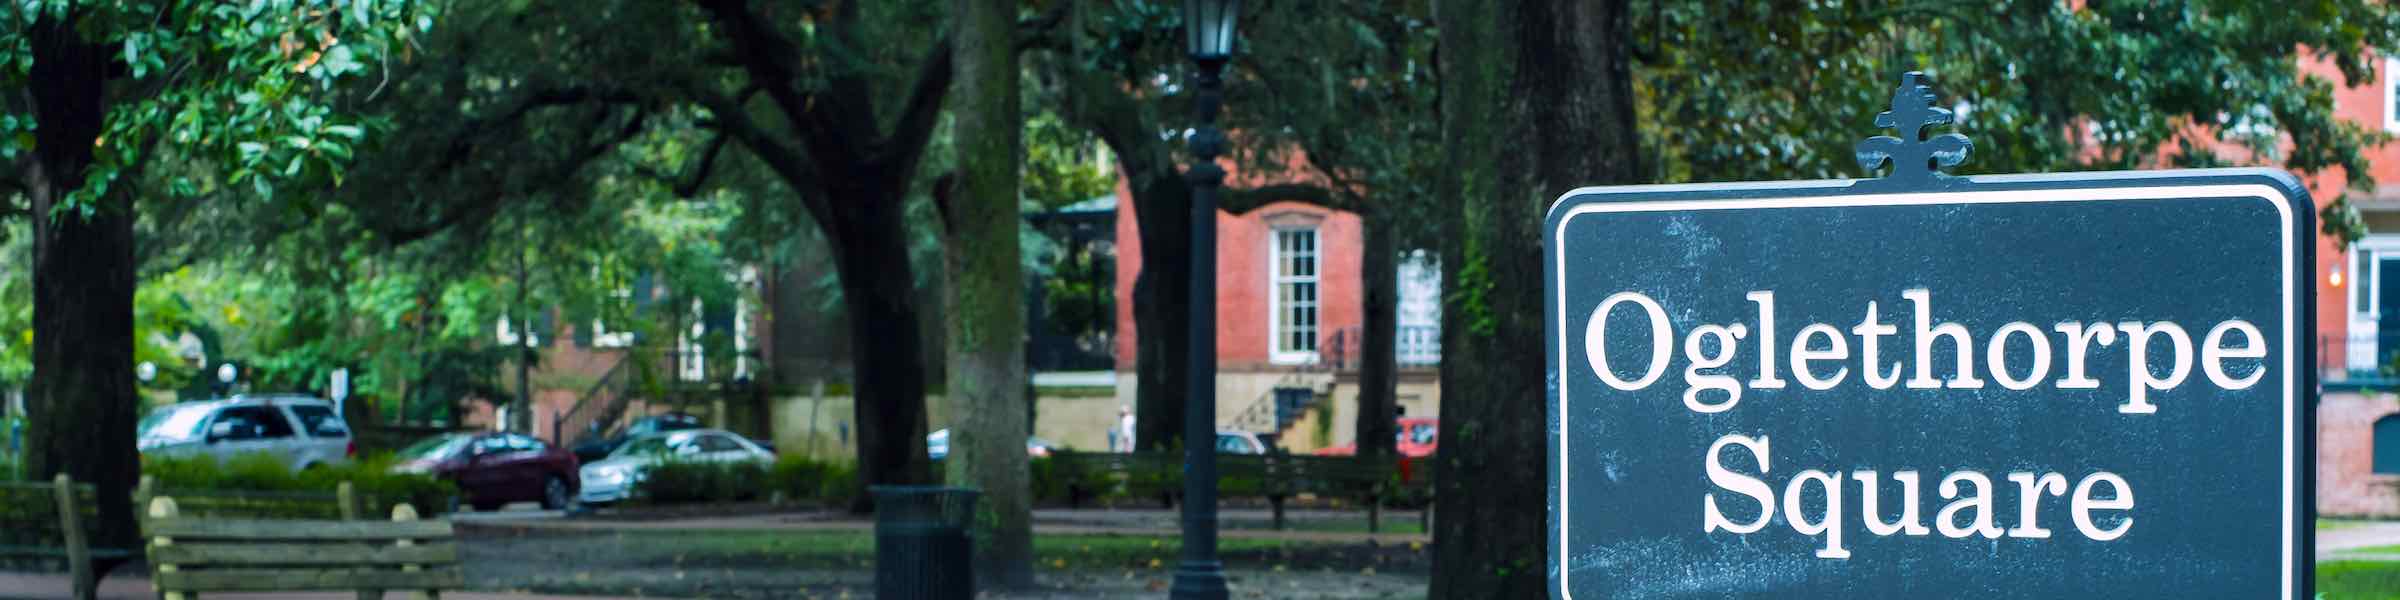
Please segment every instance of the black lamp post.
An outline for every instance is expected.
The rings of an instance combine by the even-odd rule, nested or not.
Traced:
[[[1191,278],[1187,305],[1191,311],[1189,343],[1190,387],[1186,399],[1185,463],[1182,554],[1169,595],[1178,600],[1222,600],[1228,597],[1225,574],[1217,552],[1217,475],[1215,445],[1215,419],[1216,229],[1217,195],[1225,173],[1215,162],[1225,146],[1225,136],[1214,126],[1222,100],[1221,71],[1233,52],[1239,0],[1186,0],[1184,19],[1190,56],[1197,66],[1194,78],[1196,127],[1188,140],[1193,162],[1186,174],[1192,186]]]

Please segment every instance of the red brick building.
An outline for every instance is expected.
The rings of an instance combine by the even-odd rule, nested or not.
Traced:
[[[1298,453],[1354,441],[1357,350],[1363,322],[1363,222],[1358,214],[1295,201],[1274,202],[1238,216],[1221,211],[1217,214],[1217,407],[1219,427],[1277,435],[1279,446]],[[1402,366],[1398,400],[1408,415],[1438,415],[1438,387],[1433,365],[1439,358],[1439,270],[1428,260],[1403,260],[1401,265],[1399,354]],[[1133,287],[1142,269],[1138,214],[1128,188],[1120,180],[1116,208],[1116,330],[1114,350],[1118,402],[1129,406],[1135,402],[1137,332]],[[1317,402],[1296,421],[1280,422],[1269,416],[1278,388],[1288,394],[1304,388]]]
[[[2346,251],[2335,249],[2331,239],[2320,236],[2315,280],[2319,294],[2317,306],[2318,366],[2325,387],[2318,404],[2317,508],[2322,515],[2400,516],[2400,399],[2391,392],[2400,388],[2392,367],[2400,356],[2400,144],[2370,150],[2370,169],[2378,184],[2373,191],[2350,190],[2353,203],[2361,210],[2371,234]],[[2400,98],[2395,98],[2395,84],[2400,84],[2400,59],[2377,60],[2377,79],[2363,86],[2335,89],[2336,115],[2371,130],[2400,133]],[[2344,190],[2345,173],[2333,170],[2306,180],[2321,205]],[[2303,66],[2308,72],[2338,83],[2342,77],[2331,65],[2318,60]]]

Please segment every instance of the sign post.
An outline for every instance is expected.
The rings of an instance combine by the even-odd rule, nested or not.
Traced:
[[[1550,575],[1554,598],[2157,597],[2309,598],[2313,354],[2303,337],[2313,321],[2313,202],[2289,174],[2264,168],[1955,177],[1938,170],[1963,162],[1972,144],[1957,134],[1925,138],[1926,128],[1951,122],[1918,74],[1909,73],[1876,125],[1899,130],[1859,145],[1862,168],[1892,167],[1879,179],[1585,188],[1563,195],[1545,221],[1550,380]]]

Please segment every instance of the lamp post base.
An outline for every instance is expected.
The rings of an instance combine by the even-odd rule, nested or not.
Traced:
[[[1230,596],[1222,564],[1216,561],[1197,562],[1186,561],[1179,564],[1174,574],[1169,597],[1174,600],[1225,600]]]

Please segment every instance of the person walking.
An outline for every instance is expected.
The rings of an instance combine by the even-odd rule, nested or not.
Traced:
[[[1128,407],[1121,404],[1117,428],[1112,433],[1112,451],[1127,453],[1134,452],[1135,418]]]

